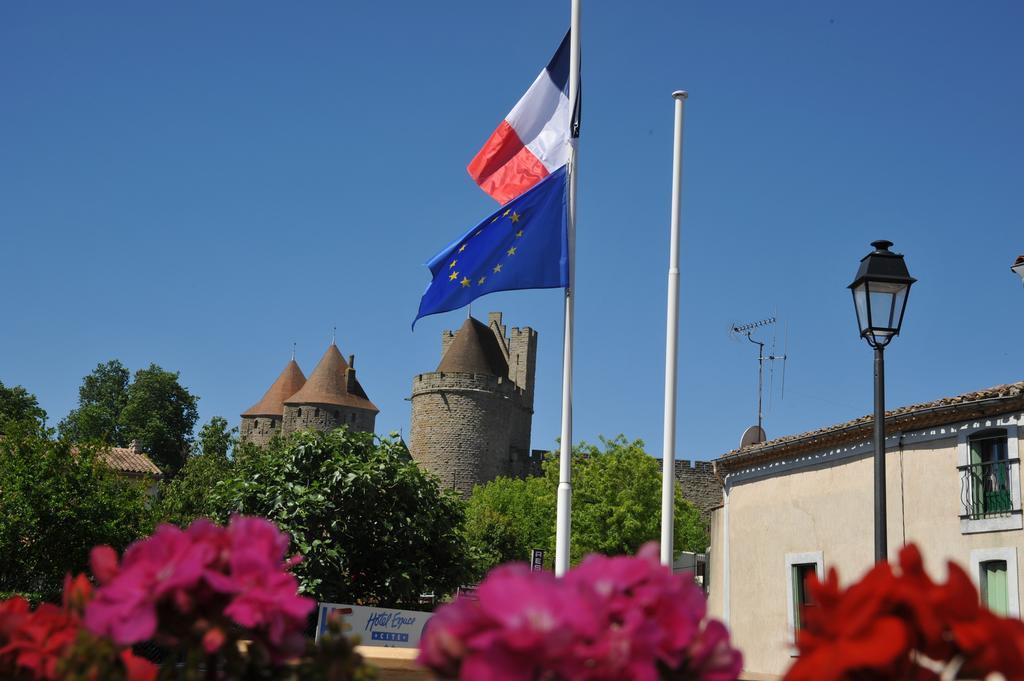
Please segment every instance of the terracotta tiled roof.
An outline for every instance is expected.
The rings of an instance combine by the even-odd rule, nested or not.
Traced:
[[[336,345],[332,344],[328,348],[302,388],[283,402],[287,405],[318,404],[353,407],[378,412],[378,408],[370,401],[362,387],[354,377],[352,391],[348,390],[347,372],[349,368]]]
[[[903,430],[927,428],[957,421],[996,415],[1024,409],[1024,380],[924,403],[900,407],[886,412],[885,428],[888,433]],[[799,434],[782,437],[734,450],[720,457],[716,462],[719,467],[728,470],[801,452],[870,438],[873,430],[873,415],[867,415],[850,421]]]
[[[242,417],[257,416],[283,416],[283,404],[285,400],[300,390],[307,379],[293,358],[284,369],[264,395],[261,400],[241,415]]]
[[[508,365],[495,335],[490,328],[472,317],[468,317],[453,339],[436,370],[438,372],[454,372],[488,374],[508,378]]]
[[[135,448],[110,447],[98,451],[97,455],[106,465],[116,471],[132,475],[149,475],[155,477],[162,477],[162,472],[145,453]]]

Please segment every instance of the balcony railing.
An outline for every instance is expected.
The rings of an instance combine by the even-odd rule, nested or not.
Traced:
[[[1019,504],[1014,502],[1012,490],[1012,482],[1019,473],[1019,458],[958,466],[961,478],[961,498],[964,506],[961,518],[974,519],[1004,516],[1021,512]]]

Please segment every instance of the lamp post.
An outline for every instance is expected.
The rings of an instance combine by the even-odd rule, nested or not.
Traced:
[[[1022,281],[1024,281],[1024,254],[1019,255],[1011,266],[1011,270],[1019,276],[1021,277]]]
[[[849,286],[853,296],[860,334],[874,350],[874,534],[875,562],[887,561],[886,474],[885,462],[884,349],[900,331],[910,287],[917,280],[910,276],[902,255],[891,252],[892,241],[880,240],[871,243],[875,250],[863,257],[854,280]]]

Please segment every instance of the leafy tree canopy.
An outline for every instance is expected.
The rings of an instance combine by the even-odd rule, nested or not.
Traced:
[[[122,447],[127,446],[129,441],[120,424],[120,416],[127,402],[131,375],[128,369],[117,359],[98,365],[89,375],[85,376],[79,390],[79,406],[71,411],[58,427],[61,438],[76,442],[85,441],[94,441]]]
[[[265,448],[247,448],[236,457],[233,474],[216,488],[213,495],[222,521],[232,512],[264,516],[292,535],[294,549],[305,557],[294,569],[304,592],[322,601],[349,603],[379,603],[393,606],[414,605],[422,593],[447,594],[463,583],[468,574],[466,547],[461,529],[464,518],[463,502],[450,492],[442,491],[434,478],[423,473],[413,461],[403,443],[393,437],[380,439],[372,434],[351,432],[344,428],[327,433],[307,431],[274,440]]]
[[[59,426],[60,436],[74,442],[98,442],[124,447],[135,439],[165,473],[172,475],[182,466],[191,445],[193,428],[198,417],[197,398],[179,383],[179,373],[166,371],[154,364],[136,372],[132,380],[128,370],[117,359],[97,366],[92,373],[84,378],[79,393],[79,404]]]
[[[647,454],[641,440],[628,441],[620,435],[612,440],[601,438],[601,446],[581,442],[573,451],[573,482],[571,562],[576,563],[585,555],[595,552],[610,555],[635,553],[645,542],[659,539],[661,510],[661,462]],[[467,507],[467,537],[479,560],[478,568],[485,569],[502,562],[527,560],[530,548],[547,549],[546,561],[551,564],[554,552],[556,499],[559,470],[557,455],[552,453],[544,462],[542,476],[520,480],[500,478],[474,489]],[[677,483],[675,499],[675,550],[704,551],[708,541],[705,527],[695,506],[684,499]]]
[[[29,423],[40,429],[44,428],[47,414],[39,405],[36,397],[21,386],[5,387],[2,381],[0,381],[0,434],[5,433],[5,423]]]
[[[90,447],[73,448],[65,442],[52,441],[29,424],[22,423],[10,428],[0,442],[0,592],[17,592],[48,600],[59,600],[65,574],[86,570],[90,548],[97,544],[108,544],[120,550],[152,530],[152,517],[147,505],[146,482],[122,478],[100,461]]]
[[[194,447],[194,453],[188,458],[176,477],[163,482],[160,489],[158,514],[162,522],[168,522],[184,527],[199,517],[210,517],[216,515],[216,509],[212,502],[211,493],[218,483],[228,478],[233,473],[233,462],[229,457],[230,450],[235,446],[237,429],[228,427],[228,420],[216,415],[201,429]]]

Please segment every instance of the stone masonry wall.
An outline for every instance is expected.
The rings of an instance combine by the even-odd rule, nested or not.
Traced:
[[[681,486],[683,497],[695,505],[700,510],[705,523],[709,522],[711,509],[722,505],[722,485],[715,476],[713,463],[709,461],[696,461],[692,462],[684,459],[675,461],[675,476]]]
[[[241,442],[251,442],[259,446],[266,446],[274,436],[281,433],[282,425],[282,421],[281,417],[244,417],[241,419],[240,436]]]
[[[285,409],[283,430],[285,434],[310,429],[325,431],[332,430],[343,425],[356,432],[374,432],[375,418],[376,414],[371,411],[347,407],[341,407],[334,405],[286,405]]]
[[[474,486],[510,472],[509,450],[512,411],[509,402],[517,391],[509,381],[482,374],[432,372],[416,376],[413,381],[410,451],[419,464],[439,478],[443,487],[468,495]]]

